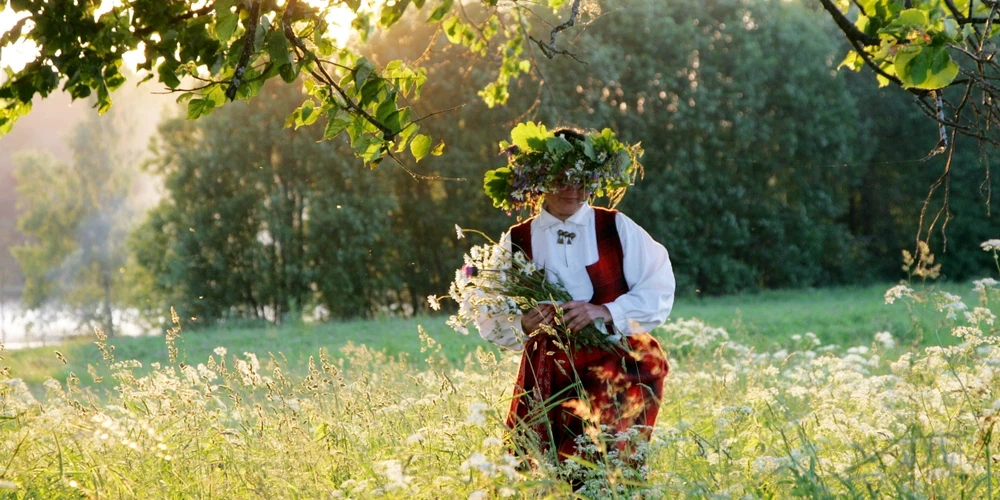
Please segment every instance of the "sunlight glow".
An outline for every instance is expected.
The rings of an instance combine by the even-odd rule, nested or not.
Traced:
[[[310,5],[326,12],[326,20],[330,27],[328,34],[338,46],[345,46],[353,36],[351,24],[356,15],[350,8],[342,4],[332,6],[328,0],[304,0]],[[39,47],[32,40],[15,42],[0,48],[0,69],[9,68],[16,72],[21,70],[40,55]],[[26,11],[15,13],[10,7],[0,13],[0,34],[6,34],[20,19],[30,16]],[[138,48],[124,53],[122,57],[125,66],[134,73],[138,64],[145,62],[145,45],[140,42]],[[122,5],[121,0],[102,0],[100,5],[94,12],[95,21],[105,14]],[[369,0],[361,6],[361,10],[376,11],[386,2],[382,0]],[[192,8],[201,8],[208,0],[199,0],[193,3]],[[29,21],[25,27],[25,32],[29,31],[33,24]]]
[[[351,24],[357,15],[348,7],[344,5],[329,6],[329,2],[325,0],[304,0],[307,4],[318,9],[325,9],[327,13],[325,20],[330,26],[327,34],[335,41],[338,46],[342,46],[347,43],[352,34]]]
[[[14,71],[20,71],[27,64],[35,60],[40,53],[38,46],[32,41],[26,42],[16,42],[0,48],[0,69],[9,67]],[[21,19],[29,16],[28,12],[22,12],[16,13],[9,7],[0,13],[0,34],[5,34]],[[26,22],[25,31],[33,27],[33,22]]]

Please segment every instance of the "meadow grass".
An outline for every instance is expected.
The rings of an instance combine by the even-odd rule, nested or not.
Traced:
[[[163,337],[113,339],[114,360],[90,341],[2,354],[9,373],[0,373],[0,497],[27,498],[174,497],[371,498],[427,499],[548,498],[983,498],[1000,488],[993,467],[1000,448],[992,436],[1000,408],[1000,341],[993,311],[1000,302],[1000,285],[994,283],[960,303],[958,295],[902,290],[895,306],[868,311],[886,316],[861,319],[869,301],[885,302],[879,289],[779,292],[678,303],[676,317],[656,333],[670,357],[671,367],[652,440],[636,448],[647,462],[639,472],[609,451],[600,460],[551,466],[537,450],[527,450],[541,465],[530,470],[506,451],[510,443],[503,423],[519,356],[446,329],[443,317],[181,333],[177,363],[170,361]],[[630,436],[595,433],[585,445],[596,450]],[[576,493],[562,477],[570,473],[587,478]],[[53,373],[59,376],[30,387],[20,369],[40,378]],[[928,333],[948,335],[946,348],[930,343]],[[921,347],[910,345],[923,332]],[[705,323],[687,316],[716,318]]]
[[[926,308],[909,312],[906,307],[886,305],[883,296],[890,284],[862,287],[765,291],[731,296],[677,299],[671,320],[697,318],[711,325],[725,328],[737,341],[759,349],[769,349],[787,345],[792,336],[813,332],[825,344],[852,345],[870,343],[873,333],[886,330],[902,342],[918,345],[934,345],[940,341],[953,342],[947,333],[939,336],[944,324],[941,315]],[[443,356],[452,363],[459,363],[478,348],[494,352],[500,351],[473,333],[467,336],[455,333],[445,325],[446,316],[347,321],[330,323],[225,327],[186,332],[177,343],[180,362],[198,363],[206,359],[216,347],[224,347],[234,353],[252,352],[262,359],[272,355],[285,358],[292,372],[304,373],[309,358],[324,348],[335,356],[346,344],[364,345],[393,357],[411,357],[421,349],[417,329],[418,324],[441,343]],[[96,363],[102,357],[91,336],[48,346],[12,351],[5,361],[13,373],[37,390],[48,377],[64,382],[70,373],[87,374],[89,364],[106,371]],[[153,362],[166,363],[168,352],[162,335],[155,335],[116,338],[111,341],[116,359],[135,359],[146,366]],[[936,287],[972,299],[971,284],[943,284]],[[59,351],[67,362],[60,360],[54,352]],[[413,362],[424,362],[417,356]]]

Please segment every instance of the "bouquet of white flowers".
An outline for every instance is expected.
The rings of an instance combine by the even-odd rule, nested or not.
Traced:
[[[464,266],[456,271],[455,280],[450,284],[449,295],[459,306],[458,313],[450,317],[446,324],[460,333],[468,334],[468,325],[484,317],[498,317],[522,314],[541,304],[548,303],[556,305],[556,321],[554,327],[546,325],[531,334],[546,334],[558,336],[565,340],[572,339],[577,346],[608,349],[616,347],[628,347],[620,334],[607,334],[603,324],[599,327],[592,324],[575,333],[569,332],[562,323],[562,310],[557,306],[573,299],[561,283],[548,280],[544,269],[538,267],[519,250],[508,251],[506,241],[494,242],[479,231],[463,229],[456,226],[457,236],[462,237],[464,232],[473,232],[483,235],[491,243],[472,247],[464,257]],[[433,308],[439,307],[438,297],[432,296],[428,298]]]

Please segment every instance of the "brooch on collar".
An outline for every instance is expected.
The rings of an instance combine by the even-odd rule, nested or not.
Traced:
[[[563,230],[559,230],[557,233],[557,244],[572,244],[573,239],[576,237],[576,233],[570,232]]]

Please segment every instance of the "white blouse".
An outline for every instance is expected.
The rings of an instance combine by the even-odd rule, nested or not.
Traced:
[[[667,251],[662,245],[654,241],[647,232],[620,212],[616,216],[616,224],[624,253],[623,268],[630,291],[612,302],[605,305],[611,313],[613,325],[620,334],[627,335],[648,332],[663,324],[671,312],[675,289],[675,281]],[[564,222],[552,215],[543,208],[540,214],[531,221],[531,247],[535,264],[545,269],[549,280],[558,280],[564,285],[574,300],[590,301],[595,291],[585,267],[595,263],[598,259],[594,209],[586,203]],[[524,334],[521,327],[521,315],[498,317],[480,317],[476,323],[483,338],[502,347],[521,351]],[[576,234],[570,244],[558,243],[560,230]],[[500,239],[504,246],[510,248],[509,232]]]

